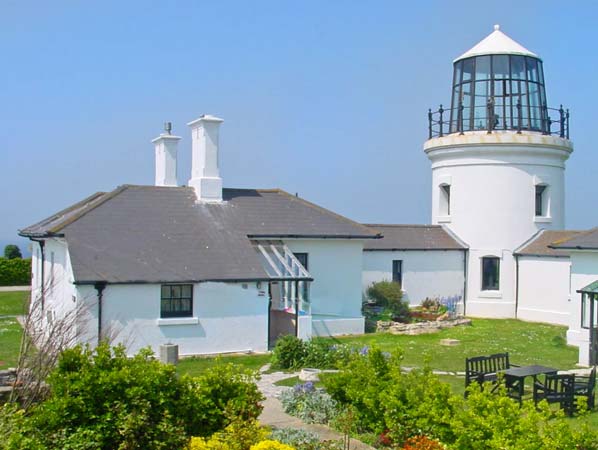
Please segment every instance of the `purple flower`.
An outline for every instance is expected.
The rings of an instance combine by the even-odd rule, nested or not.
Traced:
[[[361,348],[359,352],[360,355],[364,356],[368,354],[369,350],[368,346],[365,346]]]

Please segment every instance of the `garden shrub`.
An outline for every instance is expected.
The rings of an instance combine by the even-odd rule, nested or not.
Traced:
[[[285,335],[278,339],[272,353],[272,357],[271,364],[273,368],[280,369],[294,369],[301,368],[306,357],[306,344],[300,339],[292,335]]]
[[[189,414],[185,418],[187,428],[193,435],[206,437],[225,428],[231,423],[231,419],[237,420],[250,421],[258,418],[262,410],[261,402],[264,398],[255,383],[256,379],[256,373],[233,364],[219,364],[209,369],[191,381],[191,393],[186,399],[186,410]]]
[[[191,436],[211,435],[231,424],[232,420],[250,420],[258,416],[261,410],[259,402],[262,398],[251,374],[229,366],[218,366],[208,369],[200,378],[178,377],[174,366],[165,365],[154,359],[150,350],[144,349],[131,359],[127,357],[124,347],[111,348],[105,343],[92,350],[79,346],[63,352],[56,368],[48,378],[49,396],[45,401],[32,407],[28,417],[17,411],[12,422],[0,418],[0,431],[6,431],[2,440],[11,444],[0,444],[0,449],[123,449],[181,449],[186,447]],[[237,435],[244,436],[251,432],[251,428],[244,425]]]
[[[306,423],[328,424],[338,413],[337,408],[337,403],[326,393],[316,388],[312,382],[307,382],[303,384],[297,384],[294,388],[285,391],[281,394],[280,399],[284,409],[289,414],[299,418]]]
[[[366,431],[380,434],[385,430],[384,413],[381,396],[393,379],[393,372],[400,372],[400,355],[389,357],[376,348],[370,349],[364,347],[361,351],[353,353],[349,361],[342,369],[340,373],[322,379],[327,392],[341,405],[352,406],[355,411],[359,432]]]
[[[191,438],[188,448],[188,450],[249,450],[254,445],[267,439],[270,434],[270,429],[260,426],[256,420],[250,420],[246,421],[239,419],[235,419],[223,430],[213,434],[210,438],[196,437]]]
[[[265,440],[251,446],[250,450],[295,450],[294,448],[288,445],[272,440]]]
[[[421,435],[421,436],[412,437],[407,440],[401,450],[443,450],[447,448],[437,441],[429,438],[425,436]]]
[[[0,257],[0,286],[6,286],[27,285],[31,284],[31,258],[23,259],[20,258],[10,259]]]
[[[428,368],[402,372],[400,366],[400,355],[387,356],[375,348],[365,352],[356,353],[339,374],[331,374],[323,379],[324,384],[332,397],[339,402],[342,408],[349,406],[356,412],[357,432],[377,433],[380,444],[415,449],[419,445],[424,449],[448,448],[462,450],[598,450],[598,432],[590,429],[581,412],[575,422],[568,422],[561,411],[554,412],[543,402],[537,410],[532,402],[525,402],[521,408],[519,403],[509,398],[503,388],[497,393],[482,391],[476,383],[470,386],[467,400],[452,394],[449,385],[441,382]]]
[[[369,286],[366,292],[367,297],[378,305],[383,307],[391,312],[392,317],[394,321],[409,322],[410,320],[410,310],[408,301],[402,301],[402,291],[399,283],[388,281],[382,281],[378,282],[375,282]]]
[[[289,428],[280,428],[272,431],[271,438],[284,444],[300,449],[308,447],[313,448],[320,442],[319,435],[316,433],[301,429]]]

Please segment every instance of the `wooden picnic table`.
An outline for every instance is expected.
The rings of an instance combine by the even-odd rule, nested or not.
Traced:
[[[537,379],[538,375],[545,374],[556,374],[559,369],[540,365],[528,365],[530,366],[514,367],[501,371],[505,378],[505,382],[509,393],[509,396],[516,399],[521,403],[524,395],[525,382],[525,378],[532,376],[535,382]]]

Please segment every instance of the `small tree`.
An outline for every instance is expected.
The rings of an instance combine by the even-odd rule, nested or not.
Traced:
[[[5,246],[4,253],[4,257],[8,259],[21,259],[22,255],[20,250],[18,246],[13,244],[10,244]]]
[[[410,319],[410,310],[408,302],[402,300],[402,291],[399,283],[387,281],[382,281],[378,282],[375,282],[367,288],[367,297],[378,305],[388,309],[391,313],[394,321],[408,322]]]

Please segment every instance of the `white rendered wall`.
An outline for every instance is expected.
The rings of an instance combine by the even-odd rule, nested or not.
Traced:
[[[268,318],[268,297],[259,295],[255,283],[219,283],[210,282],[195,284],[193,294],[193,316],[189,318],[160,319],[160,284],[108,285],[104,291],[102,303],[102,332],[111,335],[113,343],[121,342],[126,346],[128,354],[133,354],[148,346],[157,353],[161,344],[169,343],[178,344],[180,355],[190,355],[247,351],[262,352],[267,351]],[[81,296],[95,299],[93,286],[80,286],[79,291]],[[90,315],[89,322],[97,324],[97,306]],[[94,338],[97,340],[97,330]]]
[[[310,286],[311,311],[313,316],[327,316],[327,320],[352,318],[360,319],[361,327],[356,327],[354,322],[345,322],[347,325],[346,329],[340,325],[334,328],[335,334],[352,334],[364,332],[361,310],[362,299],[361,290],[363,241],[359,240],[343,240],[332,239],[324,240],[297,239],[284,241],[293,253],[302,252],[308,253],[308,270],[314,279]],[[314,328],[314,333],[318,332]]]
[[[404,292],[404,299],[408,300],[412,306],[418,305],[427,297],[431,298],[455,296],[463,296],[464,282],[464,260],[465,256],[463,251],[363,251],[363,260],[362,289],[364,296],[367,289],[372,283],[385,280],[392,281],[392,260],[402,260],[402,288]]]
[[[68,316],[74,318],[74,311],[77,307],[76,290],[73,284],[73,274],[67,245],[65,240],[60,238],[45,239],[44,256],[43,264],[41,258],[41,248],[39,243],[33,243],[32,272],[31,311],[37,314],[35,321],[47,330],[54,324]],[[74,324],[69,330],[74,336],[78,331],[78,325]],[[44,276],[43,285],[44,289],[43,308],[42,312],[42,263]]]
[[[579,364],[585,366],[589,364],[589,336],[588,329],[581,329],[581,294],[577,293],[576,291],[590,284],[598,279],[598,252],[586,251],[571,251],[571,266],[570,317],[569,328],[567,332],[567,342],[571,345],[579,346]]]
[[[484,131],[450,135],[440,138],[429,139],[424,145],[424,149],[432,164],[432,224],[445,224],[470,246],[466,307],[466,313],[471,316],[494,317],[515,317],[515,264],[512,251],[540,229],[564,229],[564,174],[565,162],[572,150],[572,143],[567,140],[537,133],[495,132],[488,134]],[[481,291],[481,258],[486,256],[500,257],[500,288],[496,291]],[[545,217],[535,217],[535,186],[539,184],[547,185],[547,213]],[[444,184],[451,185],[450,215],[444,215],[440,209],[440,188]]]
[[[568,257],[553,257],[519,256],[519,290],[517,318],[534,322],[542,322],[563,325],[569,325],[571,320],[571,302],[569,288],[571,262]]]

